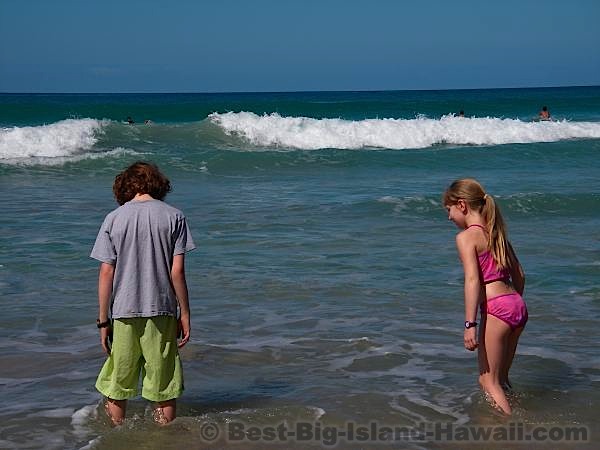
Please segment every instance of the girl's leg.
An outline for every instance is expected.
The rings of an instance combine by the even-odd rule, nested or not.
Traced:
[[[508,342],[506,350],[506,353],[500,380],[501,384],[510,387],[512,387],[509,380],[509,371],[511,367],[514,357],[519,338],[521,334],[525,327],[521,327],[511,331],[508,337]]]
[[[484,326],[485,330],[482,330],[483,338],[479,343],[479,369],[480,373],[479,382],[481,386],[492,398],[496,404],[505,414],[510,415],[512,411],[500,382],[501,372],[503,368],[508,344],[508,338],[511,330],[508,324],[501,320],[491,315],[487,314]]]
[[[107,397],[105,400],[105,410],[107,414],[113,425],[117,426],[122,424],[125,418],[127,402],[127,400],[117,400],[111,399]]]
[[[159,402],[155,404],[153,416],[155,422],[160,425],[165,425],[172,421],[176,418],[176,400],[172,399],[164,402]]]

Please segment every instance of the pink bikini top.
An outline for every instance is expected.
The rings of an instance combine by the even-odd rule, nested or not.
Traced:
[[[498,280],[507,281],[510,279],[510,271],[507,269],[499,269],[493,258],[492,253],[488,250],[478,254],[478,260],[483,279],[484,285]],[[469,228],[474,226],[479,227],[487,233],[484,227],[478,224],[474,224],[467,227]]]

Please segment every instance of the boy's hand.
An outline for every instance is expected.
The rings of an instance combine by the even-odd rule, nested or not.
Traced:
[[[110,344],[111,346],[111,337],[110,335],[112,331],[111,327],[102,327],[104,328],[100,328],[101,344],[104,351],[107,355],[110,355],[111,351]]]
[[[191,329],[190,324],[190,319],[189,315],[183,316],[178,320],[178,332],[177,336],[179,340],[178,348],[181,348],[189,341]]]

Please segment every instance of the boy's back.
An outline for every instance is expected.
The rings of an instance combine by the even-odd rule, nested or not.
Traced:
[[[185,217],[181,211],[159,200],[152,199],[144,201],[131,200],[108,214],[103,223],[91,254],[93,258],[115,266],[112,313],[112,318],[147,317],[162,315],[176,315],[177,301],[170,279],[170,274],[173,256],[192,250],[195,246],[188,229]]]

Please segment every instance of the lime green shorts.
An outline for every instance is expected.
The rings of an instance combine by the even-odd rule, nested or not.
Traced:
[[[142,395],[145,399],[156,402],[160,402],[178,398],[182,393],[184,388],[182,367],[177,348],[177,319],[172,316],[158,316],[149,318],[134,318],[116,319],[113,323],[113,342],[110,355],[105,362],[96,381],[96,389],[106,397],[116,400],[124,400],[137,396],[140,374],[142,378]]]

